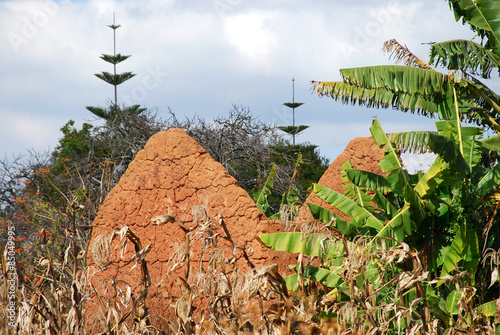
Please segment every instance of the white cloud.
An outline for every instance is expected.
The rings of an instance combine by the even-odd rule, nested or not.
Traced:
[[[403,153],[401,156],[403,163],[405,167],[409,173],[423,172],[424,173],[430,168],[434,161],[436,157],[436,155],[432,153],[416,154]]]
[[[253,12],[246,14],[241,14],[228,17],[225,20],[225,32],[229,43],[245,56],[258,65],[269,65],[269,57],[273,51],[277,38],[276,34],[270,29],[269,24],[274,18],[273,13],[257,12]]]

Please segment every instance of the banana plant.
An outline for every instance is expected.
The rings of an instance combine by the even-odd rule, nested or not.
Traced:
[[[341,69],[342,82],[312,81],[312,88],[321,96],[328,96],[338,101],[366,106],[372,108],[391,108],[427,116],[437,115],[441,120],[451,120],[457,118],[461,121],[473,121],[480,125],[484,125],[500,134],[500,126],[496,120],[500,115],[499,97],[484,84],[470,74],[478,74],[488,76],[493,68],[498,68],[500,57],[490,50],[476,43],[460,40],[432,44],[430,64],[447,66],[450,72],[446,74],[437,71],[394,40],[385,42],[383,50],[389,53],[399,62],[404,62],[405,65],[388,65]]]
[[[289,189],[283,193],[279,212],[272,214],[268,198],[271,194],[277,172],[275,164],[272,164],[267,179],[261,188],[255,187],[252,191],[253,200],[254,200],[258,208],[271,220],[278,220],[283,219],[281,216],[281,209],[285,206],[289,209],[289,213],[291,216],[290,220],[292,220],[299,208],[300,200],[300,191],[296,188],[293,185],[298,175],[299,168],[303,162],[302,154],[299,151],[295,165],[294,172],[290,181]]]
[[[469,24],[472,30],[474,30],[484,41],[484,45],[496,55],[500,56],[500,5],[497,1],[491,0],[448,0],[448,2],[455,15],[456,20],[462,19],[464,24]]]
[[[325,208],[309,205],[314,216],[341,233],[346,240],[352,241],[360,236],[368,236],[374,241],[381,238],[393,240],[393,246],[403,242],[419,254],[422,265],[428,274],[425,295],[420,296],[430,305],[434,304],[441,320],[452,328],[453,320],[459,320],[458,301],[463,298],[460,291],[445,287],[444,283],[461,270],[466,270],[467,278],[460,279],[460,285],[473,285],[480,258],[480,248],[492,247],[495,240],[487,235],[493,226],[498,231],[496,215],[500,204],[500,164],[496,164],[500,147],[500,97],[477,78],[489,79],[494,69],[500,69],[500,4],[493,0],[448,0],[456,19],[470,26],[481,38],[481,43],[463,40],[456,40],[431,44],[431,57],[428,65],[395,40],[384,43],[384,50],[404,65],[358,67],[340,70],[342,80],[337,82],[313,81],[312,86],[320,96],[327,96],[347,104],[356,104],[377,108],[391,108],[427,116],[439,116],[435,132],[413,132],[385,134],[375,119],[371,131],[376,143],[384,147],[386,153],[379,165],[386,178],[345,167],[345,175],[349,182],[344,195],[314,184],[315,194],[350,218],[343,220]],[[407,150],[411,152],[434,152],[437,156],[429,170],[422,174],[410,175],[401,164],[399,153]],[[476,310],[486,316],[491,316],[493,302],[487,302]],[[483,130],[491,129],[496,135],[483,139]],[[444,66],[450,72],[442,74],[431,66]],[[464,121],[478,126],[464,126]]]
[[[493,162],[497,159],[500,146],[500,127],[497,121],[500,117],[500,96],[475,77],[490,78],[493,69],[500,69],[498,9],[498,4],[492,1],[449,0],[450,6],[456,14],[457,20],[461,18],[483,37],[483,44],[462,40],[456,40],[431,44],[431,57],[428,65],[395,40],[384,43],[384,50],[404,65],[360,67],[340,70],[342,81],[336,82],[313,81],[312,86],[320,96],[331,96],[334,100],[371,107],[392,108],[407,112],[418,113],[426,116],[437,115],[441,121],[436,123],[437,132],[400,133],[389,139],[399,150],[431,151],[439,156],[430,169],[410,189],[407,176],[397,168],[393,169],[387,178],[391,183],[393,191],[399,194],[405,189],[404,200],[410,203],[414,221],[421,232],[432,232],[444,225],[453,234],[444,241],[437,239],[435,245],[449,245],[463,233],[460,222],[449,222],[450,214],[457,206],[457,202],[462,197],[454,197],[453,192],[458,193],[460,188],[477,208],[488,202],[493,213],[485,228],[486,236],[494,221],[500,202],[494,194],[498,193],[500,166],[491,168],[481,161],[486,156],[491,156]],[[449,251],[442,250],[430,258],[431,268],[437,275],[440,265],[449,264]],[[383,167],[396,166],[394,157],[386,156]],[[497,135],[483,140],[483,130],[490,128]],[[449,70],[447,74],[436,71],[431,65],[445,66]],[[461,122],[472,122],[482,127],[463,127]],[[479,223],[467,222],[467,229]],[[422,211],[421,200],[424,202],[426,215]],[[482,241],[485,246],[493,240]],[[474,244],[474,236],[468,242]],[[383,138],[383,133],[374,136]]]
[[[462,127],[457,121],[441,121],[436,123],[437,132],[429,133],[422,138],[427,141],[418,145],[437,154],[437,158],[431,168],[412,185],[407,183],[404,187],[403,197],[406,205],[411,206],[412,220],[417,231],[415,235],[419,235],[420,240],[406,241],[413,247],[419,250],[419,245],[422,240],[434,242],[434,247],[442,243],[437,236],[430,232],[436,231],[436,227],[449,227],[450,230],[455,231],[454,235],[448,236],[448,240],[452,241],[450,245],[445,244],[438,253],[428,255],[429,269],[435,272],[441,267],[440,276],[443,277],[459,266],[469,271],[473,283],[480,257],[478,242],[478,236],[469,223],[452,212],[457,210],[452,206],[461,206],[456,200],[454,194],[463,191],[461,196],[466,197],[480,207],[482,198],[471,191],[460,187],[465,183],[470,186],[472,180],[479,180],[479,186],[486,188],[486,179],[479,177],[484,173],[481,169],[473,170],[479,163],[482,154],[480,138],[482,134],[482,129],[475,127]],[[400,149],[412,142],[404,140],[411,135],[407,133],[391,134],[390,139],[401,142],[393,145]],[[375,120],[372,128],[380,130]],[[490,187],[494,187],[494,182],[490,182]],[[485,175],[491,176],[492,172]],[[435,249],[431,244],[430,249]]]
[[[367,249],[371,251],[375,243],[382,241],[386,248],[396,247],[402,243],[406,244],[426,261],[422,265],[427,278],[433,284],[420,284],[405,292],[406,296],[415,296],[417,290],[428,306],[433,305],[434,316],[440,318],[444,324],[450,324],[456,315],[458,291],[442,287],[443,283],[459,280],[463,287],[465,281],[453,275],[461,270],[467,271],[469,284],[474,284],[476,271],[481,258],[478,235],[466,217],[458,215],[456,207],[464,206],[458,201],[465,197],[480,207],[483,197],[498,185],[500,168],[495,167],[487,172],[480,166],[481,157],[484,152],[481,139],[483,129],[476,127],[464,127],[456,120],[436,122],[436,132],[411,132],[386,134],[376,118],[369,129],[376,143],[385,148],[385,154],[379,165],[386,177],[354,169],[348,162],[344,166],[343,178],[347,183],[343,194],[317,184],[313,186],[314,194],[350,218],[343,219],[328,209],[309,204],[313,216],[342,234],[344,247],[337,250],[349,250],[354,240],[360,236],[368,237]],[[340,276],[339,268],[345,261],[345,256],[338,256],[322,267],[305,267],[287,280],[291,288],[297,288],[302,278],[319,282],[337,292],[345,293],[349,288],[348,282]],[[304,246],[305,237],[296,233],[281,233],[271,238],[264,235],[260,238],[266,245],[276,250],[303,253],[312,257],[331,258],[324,254],[313,253]],[[435,162],[425,174],[409,175],[399,158],[400,150],[431,151],[437,155]],[[365,270],[375,271],[372,263]],[[475,190],[471,181],[477,182]]]

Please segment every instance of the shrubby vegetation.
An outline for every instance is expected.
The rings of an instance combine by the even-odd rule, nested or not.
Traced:
[[[298,155],[302,154],[301,170],[296,179],[296,185],[304,200],[312,182],[318,181],[328,166],[327,158],[321,157],[315,146],[304,144],[292,146],[279,132],[276,127],[260,121],[245,107],[233,106],[226,117],[220,117],[210,122],[200,117],[180,121],[172,111],[166,120],[161,119],[158,111],[146,111],[140,115],[125,112],[99,126],[84,123],[81,129],[76,129],[71,119],[61,130],[64,135],[51,155],[41,154],[34,155],[27,161],[19,158],[13,162],[5,159],[1,162],[2,197],[2,210],[5,217],[16,216],[14,199],[21,197],[25,189],[19,182],[35,184],[47,197],[54,192],[53,186],[36,183],[36,172],[41,168],[49,170],[58,189],[64,191],[70,178],[70,189],[77,187],[74,178],[69,177],[77,174],[79,180],[84,180],[89,183],[86,187],[87,191],[98,189],[106,194],[125,172],[128,165],[151,136],[160,131],[175,128],[183,129],[201,145],[216,160],[220,162],[245,190],[251,193],[254,188],[260,188],[266,179],[273,163],[277,170],[271,203],[273,209],[278,211],[282,194],[288,189]],[[102,184],[97,176],[104,173],[104,167],[111,170],[107,180],[109,187]]]

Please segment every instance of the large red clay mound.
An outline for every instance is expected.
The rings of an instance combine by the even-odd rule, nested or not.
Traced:
[[[112,287],[111,278],[115,278],[121,283],[128,283],[135,294],[140,290],[141,276],[141,265],[132,268],[133,263],[127,265],[124,261],[135,253],[130,243],[124,257],[120,261],[120,249],[112,249],[110,257],[116,260],[100,272],[98,267],[106,262],[92,255],[92,247],[98,236],[107,236],[117,228],[128,226],[139,238],[143,247],[150,245],[151,249],[146,257],[151,281],[147,300],[152,324],[166,330],[166,319],[175,318],[174,310],[171,306],[181,294],[179,278],[184,276],[185,268],[179,267],[171,271],[168,260],[184,242],[185,234],[181,225],[188,229],[193,228],[196,214],[213,218],[221,214],[235,245],[246,249],[251,255],[251,260],[257,267],[277,263],[281,272],[287,272],[284,265],[291,263],[292,256],[267,249],[258,238],[259,234],[281,231],[283,227],[277,222],[269,221],[257,207],[251,197],[242,189],[221,164],[217,162],[193,139],[182,130],[172,129],[154,135],[137,155],[124,175],[105,200],[94,222],[88,257],[89,277],[90,295],[87,311],[88,328],[91,333],[100,328],[99,323],[104,317],[102,307],[98,307],[96,293],[102,297],[111,299],[118,294]],[[202,263],[206,264],[211,256],[201,252],[206,240],[201,239],[191,247],[191,273],[196,272]],[[173,215],[180,221],[156,224],[154,218],[162,215]],[[236,249],[237,262],[243,270],[248,268],[241,249]],[[223,228],[215,221],[213,234],[225,235]],[[229,247],[226,251],[228,257],[232,255],[233,249]],[[224,240],[226,246],[230,246],[230,242]],[[126,292],[126,285],[121,288]]]

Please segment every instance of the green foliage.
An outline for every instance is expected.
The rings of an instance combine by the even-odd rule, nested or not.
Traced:
[[[329,96],[344,103],[358,104],[373,108],[392,108],[404,111],[416,112],[423,115],[436,114],[446,117],[450,81],[447,76],[431,70],[406,66],[384,66],[365,67],[341,70],[342,82],[313,82],[313,88],[320,96],[324,95]]]
[[[285,190],[277,191],[273,191],[269,198],[270,205],[276,213],[282,204],[287,204],[294,214],[297,211],[300,204],[307,196],[311,191],[311,185],[319,180],[329,166],[328,158],[320,155],[316,145],[307,144],[291,145],[287,142],[282,142],[277,145],[272,146],[273,152],[271,156],[272,161],[278,166],[286,166],[293,172],[291,176],[287,181],[288,186]]]
[[[462,268],[467,269],[472,276],[471,280],[474,285],[474,277],[480,258],[480,254],[477,241],[478,240],[477,236],[474,232],[467,228],[465,223],[462,223],[459,228],[451,244],[442,248],[437,264],[442,266],[440,277],[444,277],[458,267],[459,263],[468,260],[472,261],[469,267],[462,265]],[[439,282],[443,283],[444,281]]]
[[[284,103],[283,105],[293,109],[296,108],[297,108],[304,104],[302,103],[297,102],[294,102],[290,103]]]
[[[291,109],[292,109],[292,125],[278,127],[278,130],[279,129],[286,133],[290,135],[292,135],[292,142],[294,147],[296,143],[295,140],[296,135],[297,135],[306,129],[310,127],[309,126],[303,125],[296,126],[295,123],[295,109],[303,105],[303,103],[297,102],[295,102],[294,83],[295,79],[293,78],[292,77],[293,97],[292,102],[288,102],[283,104],[285,106]]]
[[[285,155],[278,155],[274,157],[281,157],[276,163],[272,163],[267,179],[262,186],[254,188],[251,194],[258,208],[269,218],[273,220],[282,219],[286,219],[280,215],[284,205],[291,216],[287,219],[292,219],[298,211],[303,200],[307,194],[304,190],[319,179],[327,167],[326,159],[320,156],[315,150],[316,146],[306,145],[308,146],[300,145],[298,147],[305,151],[307,157],[314,158],[305,162],[301,150],[296,155],[293,173],[289,182],[288,189],[282,193],[280,198],[273,189],[274,183],[277,173],[276,164],[281,164],[288,165],[291,160],[293,149],[281,147],[275,149],[282,151]],[[287,154],[291,155],[288,157],[285,156]]]
[[[370,129],[376,143],[385,148],[385,155],[379,164],[386,177],[355,170],[348,163],[343,166],[343,178],[349,183],[344,187],[345,195],[317,184],[313,188],[316,195],[347,216],[347,220],[341,219],[331,211],[311,204],[309,206],[315,218],[338,230],[346,240],[338,239],[326,246],[323,241],[331,241],[326,235],[314,235],[311,241],[298,233],[284,233],[260,237],[266,245],[276,250],[300,253],[325,260],[318,270],[309,271],[312,265],[297,268],[297,274],[286,279],[290,288],[299,289],[304,279],[310,282],[318,282],[324,285],[326,295],[336,295],[340,301],[353,299],[354,293],[351,286],[355,284],[371,298],[370,305],[381,306],[385,304],[383,297],[404,294],[413,299],[391,302],[410,309],[417,307],[410,301],[417,299],[430,309],[432,317],[440,319],[445,328],[452,329],[457,322],[464,322],[472,317],[474,311],[463,307],[462,301],[467,285],[474,285],[481,257],[480,244],[489,242],[480,239],[480,231],[485,223],[478,214],[484,206],[483,196],[497,186],[496,179],[496,167],[489,171],[482,167],[482,154],[486,149],[481,146],[482,129],[473,127],[462,127],[454,121],[444,121],[436,122],[437,131],[412,135],[408,133],[386,135],[376,118]],[[346,261],[346,255],[360,248],[356,241],[363,236],[365,248],[375,254],[374,247],[382,245],[384,250],[397,254],[396,250],[402,247],[427,260],[424,264],[413,263],[412,279],[407,278],[409,285],[396,287],[392,281],[379,283],[381,278],[387,275],[380,270],[387,266],[383,257],[364,263],[360,274],[350,277],[340,274],[347,269],[339,265],[354,266]],[[411,175],[406,171],[399,157],[400,148],[416,148],[423,151],[431,150],[438,155],[431,169],[425,174]],[[367,287],[376,284],[385,289],[374,296]],[[422,324],[428,324],[433,320],[419,312]],[[401,282],[403,276],[393,269],[392,274]],[[331,286],[324,284],[327,278],[333,278]],[[388,328],[402,326],[389,322]],[[330,245],[334,245],[335,255],[331,252]],[[405,269],[408,265],[401,264],[400,268]],[[476,186],[471,180],[480,181]],[[310,273],[322,273],[315,277]],[[333,275],[340,276],[339,281]]]
[[[292,135],[296,135],[300,133],[306,129],[310,127],[309,126],[301,125],[297,126],[280,126],[277,128],[288,134]]]
[[[324,200],[333,207],[337,209],[347,216],[352,217],[357,223],[366,221],[367,225],[381,228],[385,225],[379,220],[375,214],[371,212],[363,206],[343,194],[318,184],[314,184],[313,188],[315,195]]]
[[[112,74],[108,72],[103,71],[103,72],[99,74],[95,74],[95,76],[111,85],[116,86],[117,86],[130,79],[136,75],[130,72],[127,72],[119,74]]]
[[[299,232],[293,233],[285,232],[283,233],[278,233],[264,234],[259,236],[262,242],[268,247],[278,251],[285,251],[295,253],[303,253],[310,256],[315,256],[323,258],[334,258],[342,256],[344,252],[344,246],[341,241],[329,239],[327,236],[320,234],[313,234],[305,235]]]
[[[258,208],[269,218],[272,214],[271,214],[268,200],[268,196],[271,194],[273,186],[273,182],[276,175],[276,167],[273,163],[269,172],[269,176],[263,186],[259,189],[255,188],[252,192],[253,194],[253,198]]]
[[[482,145],[485,149],[498,152],[500,149],[500,136],[494,136],[486,138],[480,142],[482,142]]]
[[[482,177],[477,186],[478,186],[478,194],[481,196],[485,196],[500,185],[500,165],[496,164],[493,168],[486,172],[486,174]]]
[[[139,106],[141,105],[134,105],[121,108],[117,106],[112,105],[107,108],[100,107],[86,106],[86,109],[93,113],[95,115],[105,120],[110,121],[114,121],[119,115],[126,114],[141,115],[146,109]]]
[[[63,159],[61,158],[72,159],[84,155],[86,155],[90,152],[93,126],[87,123],[83,123],[81,131],[74,127],[74,121],[70,120],[60,129],[64,136],[60,140],[58,145],[52,155],[56,159]]]
[[[496,309],[497,301],[494,300],[487,303],[481,305],[476,308],[477,311],[483,315],[487,317],[495,317],[496,315]]]
[[[310,190],[311,185],[319,180],[323,175],[329,166],[329,160],[325,156],[321,156],[319,150],[317,150],[317,146],[309,144],[302,144],[297,147],[299,151],[302,156],[303,164],[300,165],[299,173],[297,179],[297,183],[301,189]]]
[[[308,202],[308,206],[314,218],[328,225],[328,227],[332,227],[338,230],[342,234],[349,237],[352,237],[359,234],[359,230],[360,226],[356,222],[344,220],[339,216],[333,212],[323,207],[309,203]]]
[[[425,115],[437,114],[441,120],[451,120],[457,117],[461,120],[472,121],[479,125],[486,125],[499,134],[500,127],[496,119],[500,112],[500,108],[497,103],[497,96],[486,86],[473,78],[461,78],[456,73],[446,74],[439,73],[420,61],[417,65],[421,67],[388,65],[354,68],[341,70],[342,82],[312,82],[313,88],[320,96],[325,95],[342,102],[363,105],[369,107],[398,109],[405,112],[409,111]],[[456,114],[459,109],[460,115]]]
[[[103,54],[100,58],[107,62],[112,64],[114,65],[119,63],[129,58],[131,56],[127,55],[122,55],[118,53],[119,54],[113,55],[111,55]]]

